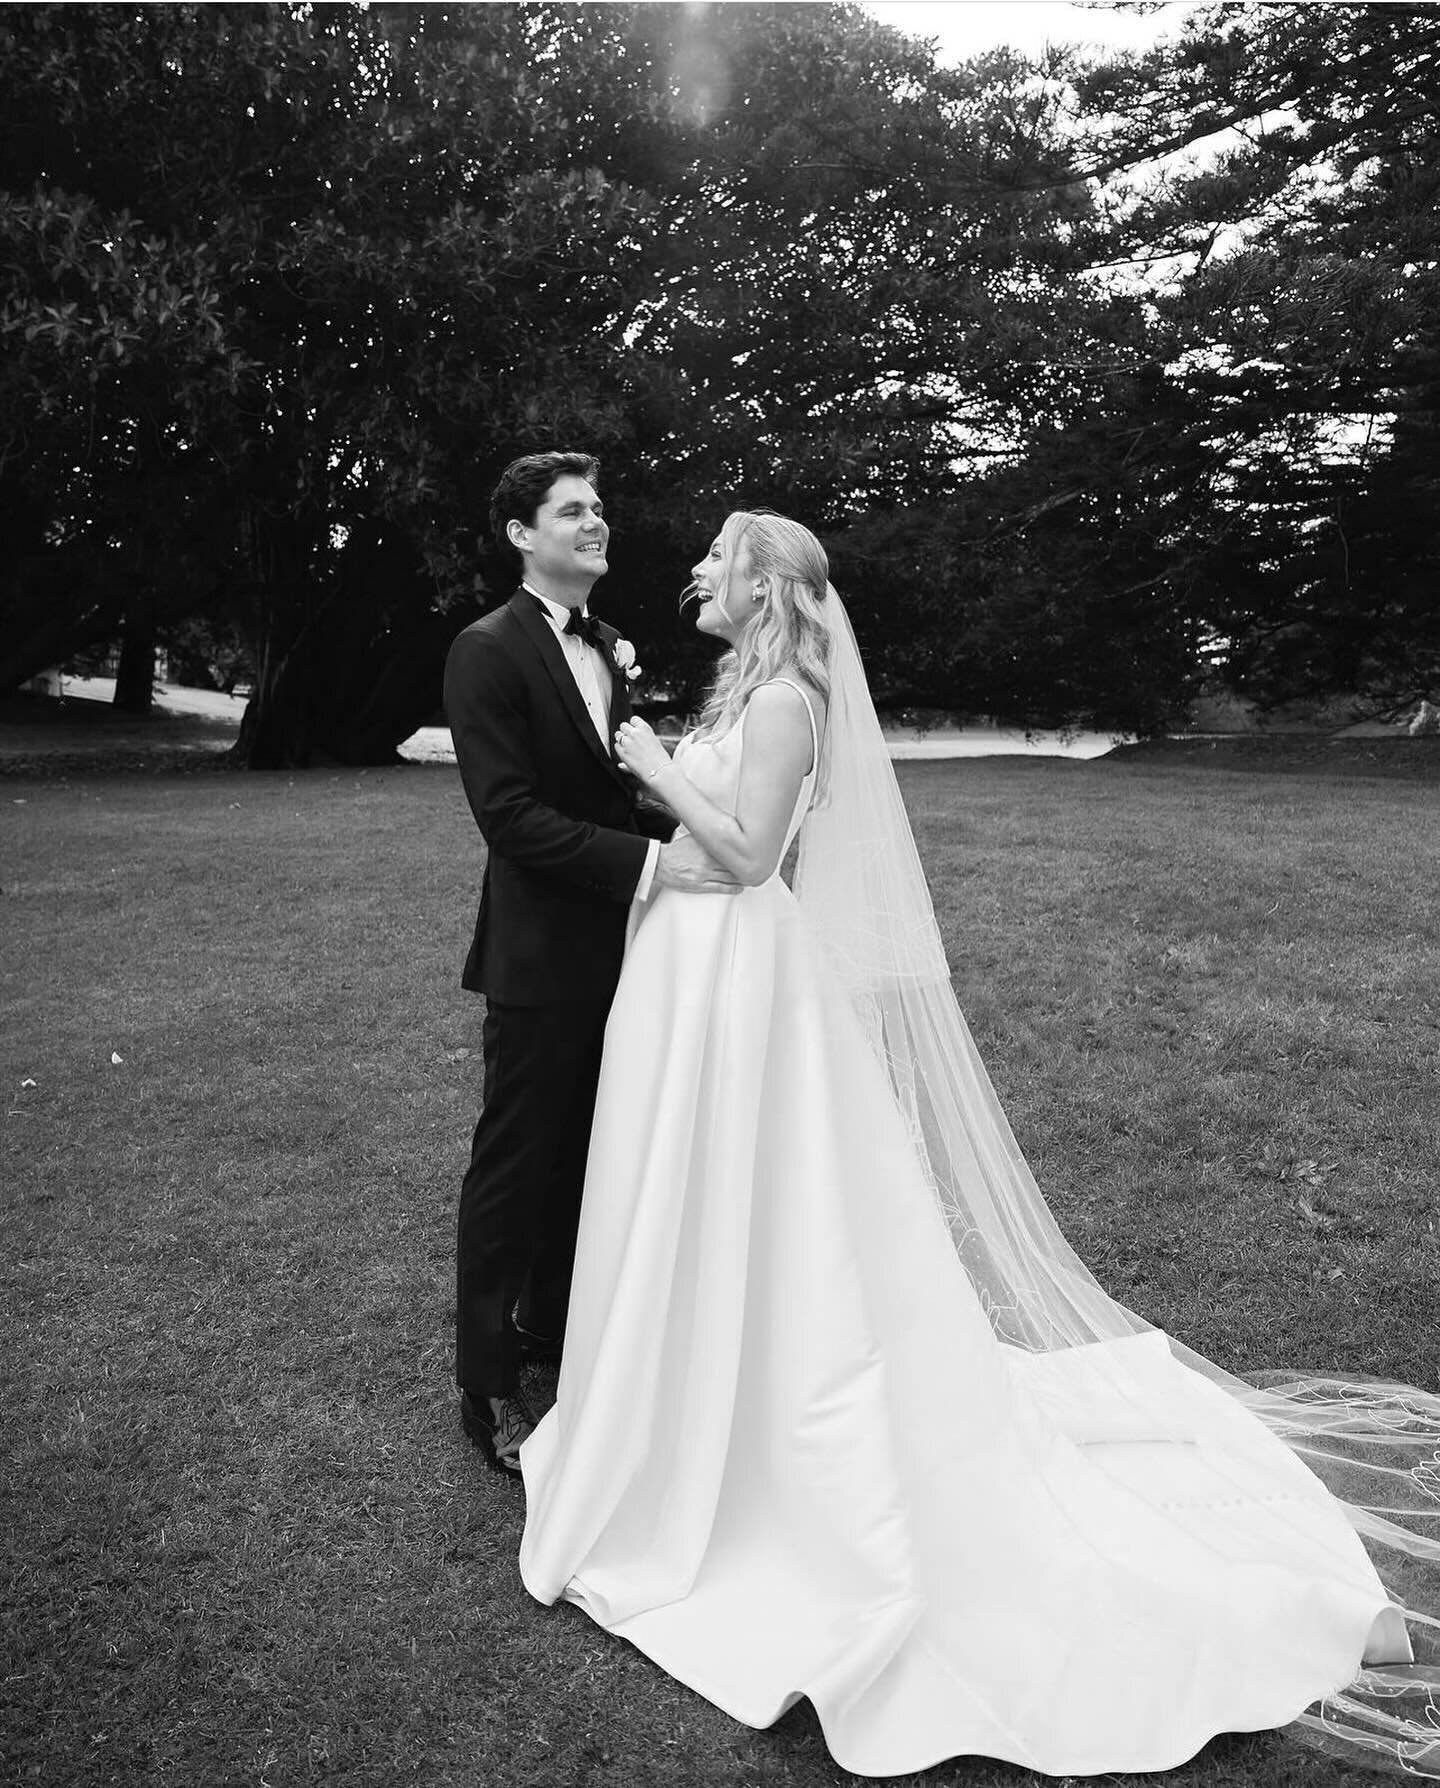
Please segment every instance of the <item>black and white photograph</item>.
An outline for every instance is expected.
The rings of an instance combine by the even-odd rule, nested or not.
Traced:
[[[0,1783],[47,1788],[1015,1788],[1333,1788],[1440,1779],[1440,0],[327,0],[10,4],[0,22]]]

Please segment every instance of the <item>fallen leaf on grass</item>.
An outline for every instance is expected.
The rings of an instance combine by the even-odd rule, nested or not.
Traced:
[[[1282,1148],[1267,1144],[1259,1158],[1253,1162],[1256,1171],[1265,1176],[1283,1182],[1300,1182],[1312,1186],[1319,1186],[1338,1166],[1337,1160],[1324,1161],[1308,1158],[1295,1158]]]
[[[36,1080],[32,1078],[24,1078],[20,1084],[22,1088],[29,1088],[37,1086]]]
[[[117,1052],[112,1052],[110,1060],[112,1065],[123,1065],[124,1058]]]

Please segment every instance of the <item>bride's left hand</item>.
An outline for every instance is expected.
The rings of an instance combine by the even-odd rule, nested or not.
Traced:
[[[644,783],[670,763],[669,755],[648,724],[639,718],[631,718],[621,724],[614,736],[615,754],[624,767]]]

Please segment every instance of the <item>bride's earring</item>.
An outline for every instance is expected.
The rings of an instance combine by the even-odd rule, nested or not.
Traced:
[[[757,585],[753,587],[752,602],[759,603],[764,601],[766,592],[764,586]]]

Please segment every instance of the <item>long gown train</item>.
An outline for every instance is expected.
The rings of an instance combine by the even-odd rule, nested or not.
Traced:
[[[557,1402],[522,1451],[528,1510],[520,1563],[525,1586],[544,1603],[565,1597],[739,1720],[764,1727],[802,1695],[812,1700],[834,1759],[873,1777],[910,1772],[959,1754],[981,1754],[1056,1775],[1165,1769],[1188,1759],[1216,1732],[1277,1727],[1352,1678],[1389,1599],[1342,1509],[1292,1452],[1225,1392],[1179,1362],[1158,1332],[1047,1354],[1002,1344],[956,1254],[885,1076],[790,891],[778,876],[735,897],[659,892],[634,937],[609,1023]],[[720,741],[688,744],[680,762],[712,799],[734,802],[744,720]]]

